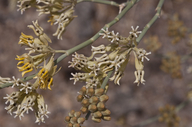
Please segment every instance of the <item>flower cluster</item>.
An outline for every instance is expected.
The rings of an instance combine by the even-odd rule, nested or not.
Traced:
[[[172,43],[173,44],[174,44],[178,43],[181,39],[185,37],[187,30],[187,29],[184,25],[182,21],[179,20],[179,18],[178,14],[174,14],[174,17],[173,15],[172,19],[169,20],[168,25],[169,25],[168,28],[168,35],[173,38]]]
[[[170,75],[174,78],[182,78],[181,67],[181,60],[179,55],[178,55],[174,52],[170,52],[166,54],[166,55],[162,60],[162,65],[160,66],[161,70],[167,73],[172,74]]]
[[[165,107],[159,109],[160,115],[159,120],[158,118],[159,122],[165,122],[167,125],[167,127],[178,127],[179,125],[180,118],[177,116],[175,109],[175,107],[170,105],[166,105]]]
[[[110,116],[111,112],[106,108],[105,103],[106,102],[107,102],[109,98],[108,96],[104,94],[104,89],[100,88],[95,89],[91,88],[86,88],[84,85],[79,92],[79,95],[77,97],[77,101],[82,103],[81,104],[82,106],[80,110],[81,110],[82,113],[86,113],[91,112],[92,116],[92,120],[96,122],[101,122],[101,119],[109,121],[111,118]]]
[[[3,98],[6,99],[5,105],[6,104],[10,104],[6,107],[5,108],[10,115],[15,114],[14,118],[18,116],[20,119],[20,121],[23,116],[24,118],[24,113],[26,113],[28,114],[30,110],[35,112],[36,119],[36,123],[46,122],[44,120],[45,115],[48,119],[48,114],[51,113],[47,110],[48,106],[44,103],[44,99],[43,96],[37,93],[35,88],[38,84],[37,83],[39,82],[34,82],[36,83],[32,84],[29,82],[23,82],[23,81],[19,79],[15,79],[15,77],[13,77],[13,80],[8,81],[14,85],[11,87],[16,87],[20,89],[20,90],[16,92],[12,92],[9,96],[7,93],[7,96]]]
[[[30,72],[34,70],[39,71],[33,79],[35,79],[34,83],[28,82],[26,82],[20,79],[16,79],[13,75],[13,81],[9,78],[4,78],[0,77],[0,84],[9,83],[13,83],[12,87],[15,87],[19,89],[19,91],[11,93],[9,96],[7,93],[7,97],[3,98],[8,100],[4,103],[6,104],[10,104],[4,109],[6,109],[8,113],[12,115],[12,113],[14,113],[16,118],[18,115],[20,119],[24,117],[24,113],[28,113],[30,110],[35,112],[36,119],[36,123],[46,122],[44,120],[45,115],[47,117],[50,112],[47,110],[47,106],[44,102],[43,96],[37,93],[38,88],[42,89],[46,89],[47,88],[51,90],[51,86],[53,85],[53,77],[57,72],[56,70],[57,66],[54,62],[54,56],[57,50],[52,49],[48,44],[51,40],[44,32],[42,26],[41,28],[36,20],[32,25],[28,25],[29,28],[32,29],[37,37],[35,39],[34,37],[30,35],[26,35],[23,33],[21,33],[19,44],[22,46],[26,46],[25,50],[29,51],[28,52],[21,55],[22,56],[17,56],[16,60],[20,60],[19,61],[17,65],[18,69],[22,72],[22,78],[26,73]],[[44,65],[40,65],[40,64],[44,62]],[[46,64],[46,60],[48,61]]]
[[[120,85],[120,79],[122,78],[123,74],[123,73],[128,62],[129,58],[131,52],[134,52],[135,56],[135,66],[137,70],[135,73],[136,79],[135,83],[139,84],[142,83],[144,84],[145,80],[143,79],[144,75],[143,66],[144,59],[150,60],[146,57],[151,53],[147,53],[144,49],[138,48],[137,49],[137,44],[136,39],[141,31],[137,31],[138,27],[137,26],[134,30],[133,26],[129,36],[127,37],[123,37],[113,31],[111,32],[110,33],[107,27],[106,30],[102,29],[102,33],[99,34],[104,37],[102,38],[106,38],[111,42],[108,46],[101,45],[97,47],[92,46],[92,55],[89,57],[87,57],[82,54],[75,53],[73,56],[72,60],[69,67],[72,67],[78,70],[84,71],[84,73],[78,73],[72,74],[73,78],[70,80],[74,80],[74,84],[78,81],[85,81],[86,83],[86,87],[100,87],[104,77],[106,77],[108,72],[114,70],[114,75],[109,79],[112,81],[116,84]],[[97,57],[95,57],[95,56],[97,53]],[[99,57],[98,55],[99,53],[100,55]]]
[[[27,9],[32,8],[30,7],[35,7],[39,13],[39,15],[45,14],[49,14],[50,16],[50,20],[49,18],[48,22],[51,22],[51,26],[53,23],[54,25],[58,24],[57,30],[56,31],[53,35],[53,36],[57,36],[58,39],[62,39],[61,35],[62,35],[65,30],[65,29],[69,24],[75,17],[76,16],[73,16],[74,9],[73,9],[77,2],[77,0],[18,0],[18,5],[19,9],[17,10],[21,10],[21,14]]]
[[[71,110],[69,114],[70,115],[65,117],[65,122],[66,122],[69,124],[66,126],[71,127],[81,127],[80,124],[83,124],[85,120],[85,118],[81,117],[79,116],[81,116],[81,112],[76,112],[73,110]]]

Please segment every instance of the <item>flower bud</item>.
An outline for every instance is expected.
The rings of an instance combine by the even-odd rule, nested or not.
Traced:
[[[93,113],[94,112],[97,110],[97,106],[93,104],[91,104],[90,106],[89,104],[88,110]]]
[[[77,121],[79,124],[83,124],[85,120],[85,118],[81,117],[82,118],[78,118]]]
[[[96,118],[101,118],[102,117],[102,113],[99,111],[96,112],[92,115]]]
[[[92,96],[94,93],[94,89],[92,88],[88,88],[86,92],[88,96]]]
[[[68,116],[66,116],[65,119],[66,122],[69,122],[71,118]]]
[[[77,101],[80,102],[83,100],[83,95],[78,95],[77,97]]]
[[[111,117],[109,116],[103,116],[102,119],[106,121],[110,121],[111,119]]]
[[[77,118],[76,117],[72,117],[70,120],[70,121],[72,124],[77,123]]]
[[[72,117],[73,117],[75,112],[76,111],[72,110],[69,112],[69,116]]]
[[[104,102],[108,101],[109,97],[110,96],[104,95],[103,95],[99,97],[100,101],[106,103]]]
[[[79,110],[84,114],[88,112],[88,109],[85,107],[83,107]]]
[[[74,115],[75,117],[79,118],[81,116],[81,112],[75,112]]]
[[[104,93],[104,89],[100,88],[95,90],[95,94],[96,96],[100,96]]]
[[[82,106],[86,107],[90,104],[89,103],[88,99],[83,99],[81,103],[82,105]]]
[[[92,120],[95,122],[100,123],[101,122],[101,118],[95,118],[93,115]]]
[[[99,111],[103,111],[105,108],[105,106],[103,102],[99,102],[97,105],[97,107]]]
[[[93,96],[89,99],[89,103],[93,104],[97,104],[99,101],[98,97],[94,96]]]
[[[105,111],[101,111],[102,115],[105,116],[110,115],[111,114],[110,110],[106,109]]]

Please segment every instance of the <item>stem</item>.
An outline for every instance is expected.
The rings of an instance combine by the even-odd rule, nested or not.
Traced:
[[[190,103],[190,100],[188,99],[184,101],[176,107],[175,111],[178,112],[183,108]]]
[[[157,11],[153,18],[150,20],[148,24],[146,24],[146,25],[142,31],[142,32],[136,40],[136,41],[138,44],[148,30],[151,26],[152,24],[153,26],[153,24],[157,19],[158,18],[160,17],[160,14],[162,6],[164,2],[164,0],[160,0],[157,6],[156,11]]]
[[[54,53],[66,53],[66,50],[55,50]]]
[[[134,127],[141,127],[149,124],[154,122],[158,120],[159,116],[159,115],[156,116],[142,122],[137,125],[132,126]],[[176,107],[175,111],[176,113],[180,111],[182,109],[188,104],[190,103],[190,100],[186,100],[184,101]]]
[[[158,120],[159,116],[160,115],[153,117],[145,121],[144,121],[137,125],[131,126],[134,127],[142,127],[149,124],[154,122]]]
[[[33,77],[35,77],[37,73],[35,74],[34,74],[30,76],[22,78],[21,79],[21,80],[26,81],[33,79]],[[13,83],[6,83],[4,84],[0,84],[0,89],[11,86]]]
[[[110,78],[112,73],[114,70],[114,68],[112,71],[108,72],[108,73],[103,82],[101,86],[101,88],[103,88],[104,89],[108,82],[109,78]]]
[[[103,4],[115,6],[119,7],[120,4],[117,3],[113,1],[97,0],[78,0],[77,3],[84,2],[93,2]]]

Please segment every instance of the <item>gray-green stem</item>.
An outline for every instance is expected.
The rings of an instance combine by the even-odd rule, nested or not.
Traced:
[[[158,18],[160,17],[161,9],[164,2],[164,0],[160,0],[157,6],[156,11],[157,11],[153,18],[150,20],[148,24],[146,24],[146,25],[142,31],[142,32],[136,40],[137,43],[141,42],[140,41],[146,33],[148,30],[153,24],[157,19]]]
[[[78,0],[77,3],[84,2],[93,2],[103,4],[115,6],[119,7],[120,4],[117,3],[113,1],[97,0]]]

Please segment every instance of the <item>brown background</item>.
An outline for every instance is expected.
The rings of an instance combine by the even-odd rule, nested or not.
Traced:
[[[124,76],[121,81],[121,86],[115,85],[111,82],[108,94],[110,98],[106,106],[112,111],[112,118],[110,122],[103,121],[98,124],[91,121],[90,119],[84,123],[84,126],[89,127],[130,127],[154,116],[158,115],[158,109],[166,104],[177,105],[181,103],[186,97],[187,93],[189,90],[188,84],[190,84],[192,75],[186,72],[187,68],[192,62],[190,59],[186,61],[182,62],[182,79],[172,79],[170,75],[165,73],[160,70],[161,60],[162,58],[153,53],[149,56],[150,61],[145,63],[145,75],[146,85],[141,85],[138,87],[133,83],[135,79],[134,74],[135,68],[133,62],[128,63]],[[63,40],[58,40],[51,35],[56,31],[56,26],[50,26],[50,24],[46,22],[48,18],[47,16],[43,16],[37,17],[38,13],[33,9],[28,10],[22,15],[16,11],[16,7],[11,5],[10,0],[0,0],[0,75],[3,77],[12,77],[13,75],[20,79],[21,75],[16,67],[17,62],[15,59],[16,55],[20,55],[25,52],[24,47],[20,47],[18,44],[20,34],[23,32],[28,35],[34,35],[33,31],[27,28],[27,25],[38,18],[40,24],[44,29],[47,34],[52,40],[51,46],[55,49],[69,49],[79,44],[93,36],[97,32],[107,23],[111,21],[118,14],[118,8],[99,4],[85,2],[80,4],[75,7],[75,14],[79,16],[68,26],[66,31],[63,36]],[[76,71],[74,69],[68,68],[68,61],[71,61],[71,55],[57,65],[63,69],[54,77],[54,86],[51,91],[47,90],[38,91],[44,96],[45,101],[48,105],[48,108],[51,113],[45,124],[38,125],[34,123],[35,119],[34,112],[30,112],[30,114],[25,116],[21,121],[6,113],[5,106],[5,100],[1,99],[8,93],[9,94],[15,89],[7,88],[0,90],[0,127],[63,127],[67,125],[64,122],[64,118],[71,109],[79,110],[80,104],[76,100],[77,92],[85,83],[78,83],[74,86],[72,81],[70,81],[71,73]],[[147,33],[144,38],[146,38],[152,35],[157,35],[163,47],[157,52],[160,54],[164,54],[170,51],[175,51],[180,55],[185,55],[190,53],[191,49],[186,46],[186,42],[189,41],[189,38],[182,39],[178,44],[173,45],[171,43],[172,38],[167,36],[168,22],[169,17],[176,13],[178,13],[181,19],[189,30],[189,34],[192,27],[192,20],[191,16],[192,8],[192,0],[165,0],[163,8],[163,16],[157,20]],[[117,31],[123,36],[128,36],[132,26],[140,26],[139,30],[141,30],[155,14],[155,9],[158,3],[158,0],[141,0],[125,15],[123,19],[112,27],[109,29]],[[189,104],[177,114],[181,117],[180,127],[192,127],[192,104]],[[88,46],[77,52],[82,53],[89,57],[90,53],[90,46]],[[162,123],[156,122],[146,126],[149,127],[165,127],[166,125]],[[101,44],[108,44],[109,42],[103,39],[99,39],[92,45],[97,46]],[[141,40],[139,47],[146,47]],[[118,122],[118,119],[124,120],[123,125]],[[120,0],[116,2],[121,2]]]

